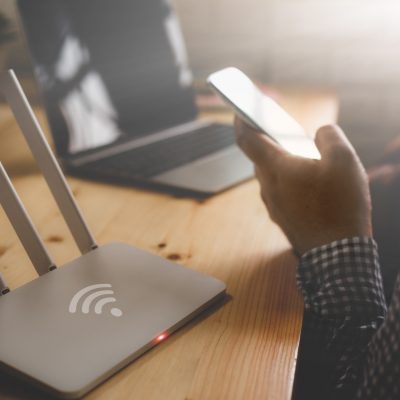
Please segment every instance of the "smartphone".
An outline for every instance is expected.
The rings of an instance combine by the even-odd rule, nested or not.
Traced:
[[[243,72],[238,69],[233,67],[229,67],[211,74],[206,80],[211,86],[234,111],[243,120],[258,130],[262,131],[292,154],[313,159],[320,159],[321,157],[313,139],[309,137],[299,123],[271,98],[265,95],[256,86]]]

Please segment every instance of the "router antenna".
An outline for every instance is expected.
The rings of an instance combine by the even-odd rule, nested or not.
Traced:
[[[12,110],[17,121],[51,191],[81,253],[86,253],[96,248],[97,245],[86,224],[62,172],[48,144],[40,126],[36,118],[13,70],[9,70],[0,75],[0,90],[5,96]]]
[[[33,224],[27,212],[13,186],[1,162],[0,163],[0,202],[26,251],[36,270],[39,275],[43,275],[49,271],[56,268],[54,263],[48,253]]]

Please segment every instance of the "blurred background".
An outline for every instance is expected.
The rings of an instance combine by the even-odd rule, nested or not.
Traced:
[[[185,38],[190,64],[196,80],[201,81],[212,71],[230,65],[238,66],[253,77],[273,86],[303,87],[333,90],[337,94],[340,106],[339,123],[344,129],[368,166],[379,159],[387,142],[400,134],[400,3],[394,0],[200,0],[174,0]],[[24,85],[33,98],[35,91],[28,57],[19,32],[13,0],[1,0],[0,13],[7,17],[15,34],[13,38],[0,44],[0,68],[13,67],[24,79]]]

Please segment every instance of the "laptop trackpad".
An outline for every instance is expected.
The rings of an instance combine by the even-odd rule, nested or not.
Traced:
[[[209,193],[214,193],[225,189],[249,178],[254,175],[253,165],[239,149],[235,146],[230,146],[229,148],[180,167],[171,170],[156,176],[151,179],[153,181],[173,186],[177,186],[191,190],[201,191]]]

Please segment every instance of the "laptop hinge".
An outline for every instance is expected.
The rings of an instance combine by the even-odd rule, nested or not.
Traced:
[[[65,162],[72,167],[78,167],[87,163],[110,157],[120,153],[155,143],[164,140],[177,136],[192,132],[193,131],[211,125],[211,122],[205,121],[195,120],[147,135],[124,143],[114,145],[92,153],[74,157],[73,159],[64,158]]]

